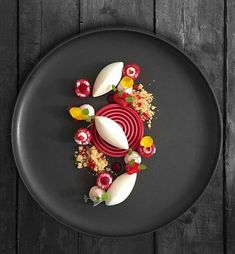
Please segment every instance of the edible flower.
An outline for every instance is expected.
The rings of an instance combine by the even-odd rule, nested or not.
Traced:
[[[151,147],[153,144],[153,140],[151,136],[145,136],[141,139],[140,144],[141,146],[146,147],[144,148]]]
[[[131,88],[132,87],[134,83],[133,79],[127,76],[124,76],[120,82],[120,85],[125,89]]]
[[[77,120],[89,120],[89,110],[85,109],[82,109],[78,107],[71,107],[69,110],[69,112],[72,117],[73,118]]]

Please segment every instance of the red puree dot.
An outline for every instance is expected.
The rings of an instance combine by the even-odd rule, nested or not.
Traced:
[[[117,172],[121,170],[121,164],[118,162],[113,162],[111,165],[111,169],[115,172]]]

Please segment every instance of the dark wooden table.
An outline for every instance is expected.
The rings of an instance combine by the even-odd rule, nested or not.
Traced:
[[[87,254],[101,253],[106,254],[136,254],[140,253],[151,254],[219,254],[224,253],[235,254],[235,0],[100,0],[0,0],[0,254],[32,254],[36,253],[49,254]],[[159,34],[187,52],[204,71],[210,81],[217,96],[223,116],[224,131],[223,152],[215,176],[200,201],[190,210],[170,225],[159,231],[142,236],[125,239],[106,239],[89,236],[75,232],[59,223],[46,214],[35,202],[26,190],[17,173],[12,154],[10,141],[11,135],[10,130],[13,107],[22,84],[28,73],[45,53],[62,40],[89,29],[111,26],[120,25],[138,27]]]

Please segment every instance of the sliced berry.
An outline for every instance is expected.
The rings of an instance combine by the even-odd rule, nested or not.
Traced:
[[[152,156],[152,155],[156,153],[156,147],[154,143],[151,147],[145,147],[140,145],[138,148],[138,151],[141,156],[148,158]]]
[[[89,96],[91,91],[90,87],[90,83],[86,80],[85,79],[81,79],[76,81],[75,90],[75,94],[79,97],[80,97],[84,98]]]
[[[102,172],[97,175],[96,183],[98,187],[104,190],[108,189],[112,182],[112,175],[110,173],[106,172]]]
[[[140,69],[139,65],[135,64],[128,64],[124,66],[123,71],[123,76],[127,76],[135,80],[139,76],[140,70]]]
[[[74,135],[74,139],[77,144],[80,145],[88,145],[90,143],[91,139],[91,132],[86,128],[79,128]]]
[[[126,93],[122,93],[120,96],[117,91],[115,94],[114,92],[113,98],[114,102],[118,104],[119,104],[119,105],[124,107],[128,105],[128,104],[125,99],[127,96],[130,96]]]

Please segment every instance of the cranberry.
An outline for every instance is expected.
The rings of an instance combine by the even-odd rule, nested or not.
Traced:
[[[115,172],[119,172],[121,169],[122,168],[121,163],[117,162],[113,162],[111,165],[111,169]]]
[[[136,64],[128,64],[124,66],[123,71],[123,76],[127,76],[135,80],[139,75],[140,71],[140,67]]]
[[[81,79],[76,81],[75,90],[76,95],[80,97],[84,97],[82,98],[89,96],[91,91],[89,82],[88,81],[84,79]]]
[[[104,190],[108,189],[112,182],[112,175],[110,173],[106,172],[102,172],[97,175],[96,183],[98,187]]]
[[[108,102],[110,103],[114,103],[114,95],[113,94],[109,94],[107,98]]]
[[[119,104],[119,105],[124,107],[128,105],[128,104],[125,99],[126,97],[126,96],[124,92],[120,97],[118,93],[116,93],[113,95],[113,99],[115,103]]]

